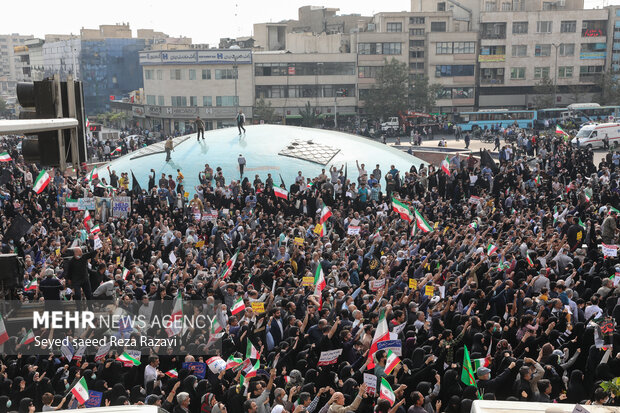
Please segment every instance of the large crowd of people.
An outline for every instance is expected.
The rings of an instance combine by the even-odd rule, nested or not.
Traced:
[[[189,199],[184,199],[183,175],[156,177],[132,186],[126,173],[121,179],[101,180],[84,169],[78,178],[55,173],[39,195],[32,188],[40,169],[23,161],[17,149],[19,138],[3,140],[11,159],[0,164],[1,252],[18,254],[24,261],[24,284],[14,292],[19,302],[102,300],[114,302],[128,314],[171,313],[179,296],[193,307],[189,314],[208,313],[220,327],[193,328],[177,332],[188,344],[169,348],[138,348],[140,365],[118,358],[123,349],[111,348],[101,358],[89,353],[71,360],[60,352],[34,351],[26,328],[7,337],[0,356],[0,413],[15,411],[22,413],[81,407],[71,390],[81,383],[102,395],[100,405],[155,405],[175,413],[339,413],[350,412],[468,413],[474,399],[618,405],[620,401],[605,383],[620,375],[620,261],[617,256],[620,157],[608,157],[595,165],[592,150],[573,148],[560,136],[525,137],[523,152],[504,144],[498,165],[469,156],[452,155],[446,165],[415,164],[407,172],[374,162],[372,154],[354,166],[326,168],[318,177],[303,177],[303,172],[282,191],[273,176],[225,177],[211,159]],[[67,199],[112,195],[131,196],[132,208],[128,217],[103,217],[72,208]],[[187,363],[205,362],[216,355],[228,363],[224,370],[196,372]],[[9,240],[8,230],[22,217],[32,225]],[[170,332],[155,327],[145,332],[152,337],[168,337]],[[331,363],[322,357],[332,350],[343,350]],[[220,344],[207,346],[213,336]]]

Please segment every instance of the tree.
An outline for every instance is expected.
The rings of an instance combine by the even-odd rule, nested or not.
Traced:
[[[534,104],[537,109],[552,108],[555,104],[554,99],[554,95],[556,87],[552,79],[551,79],[546,75],[535,85],[534,90],[535,97],[534,98]]]
[[[409,99],[411,108],[418,111],[426,112],[430,111],[433,106],[435,106],[436,97],[442,87],[440,84],[429,84],[429,77],[422,76],[415,79],[415,80],[411,86]]]
[[[8,111],[6,102],[1,96],[0,98],[0,116],[6,116]]]
[[[308,101],[304,108],[298,111],[302,118],[302,126],[309,127],[313,127],[318,121],[320,112],[314,107],[312,107],[311,103]]]
[[[258,120],[262,120],[266,123],[270,123],[274,121],[275,117],[275,110],[272,106],[272,103],[270,102],[267,104],[263,98],[259,98],[256,102],[253,115],[254,119]]]
[[[398,62],[394,57],[389,63],[386,59],[382,70],[377,77],[375,85],[369,90],[368,97],[365,101],[365,109],[372,119],[379,119],[397,115],[399,111],[406,111],[408,104],[408,68],[406,64]]]
[[[595,86],[599,91],[594,97],[595,102],[603,106],[610,105],[616,105],[620,100],[620,85],[617,76],[609,72],[605,72],[598,76],[595,81]]]

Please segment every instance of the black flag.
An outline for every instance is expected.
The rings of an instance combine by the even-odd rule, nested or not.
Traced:
[[[27,219],[20,215],[16,215],[13,219],[11,225],[5,234],[5,239],[11,239],[15,241],[19,240],[21,238],[28,233],[32,225]]]
[[[486,149],[481,151],[480,156],[480,161],[482,166],[487,166],[492,170],[495,175],[499,172],[499,169],[495,162],[487,150]]]
[[[281,188],[282,186],[285,190],[286,188],[286,187],[283,179],[281,174],[279,174],[281,181]]]
[[[132,170],[131,169],[132,177],[132,193],[136,196],[138,196],[142,191],[141,187]]]

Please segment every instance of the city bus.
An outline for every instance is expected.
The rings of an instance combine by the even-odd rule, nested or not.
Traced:
[[[576,103],[568,106],[565,113],[563,113],[563,118],[571,117],[575,117],[581,120],[583,123],[588,122],[607,122],[612,118],[616,118],[620,117],[620,106],[601,106],[596,103]]]
[[[528,129],[532,129],[537,118],[537,111],[533,110],[519,110],[497,109],[488,109],[475,112],[463,112],[456,115],[455,120],[455,124],[460,127],[463,131],[470,131],[475,128],[486,129],[490,129],[493,127],[505,128],[514,125],[516,123],[519,128]]]

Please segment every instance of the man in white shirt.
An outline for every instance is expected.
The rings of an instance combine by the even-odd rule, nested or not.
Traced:
[[[599,318],[602,314],[602,310],[598,305],[598,301],[599,303],[598,297],[595,296],[591,298],[591,304],[587,306],[586,307],[584,313],[586,321],[586,322],[594,318]]]
[[[148,383],[156,380],[160,377],[164,376],[164,374],[158,370],[159,362],[159,357],[155,355],[149,357],[149,363],[146,367],[144,373],[144,387],[148,389]]]

